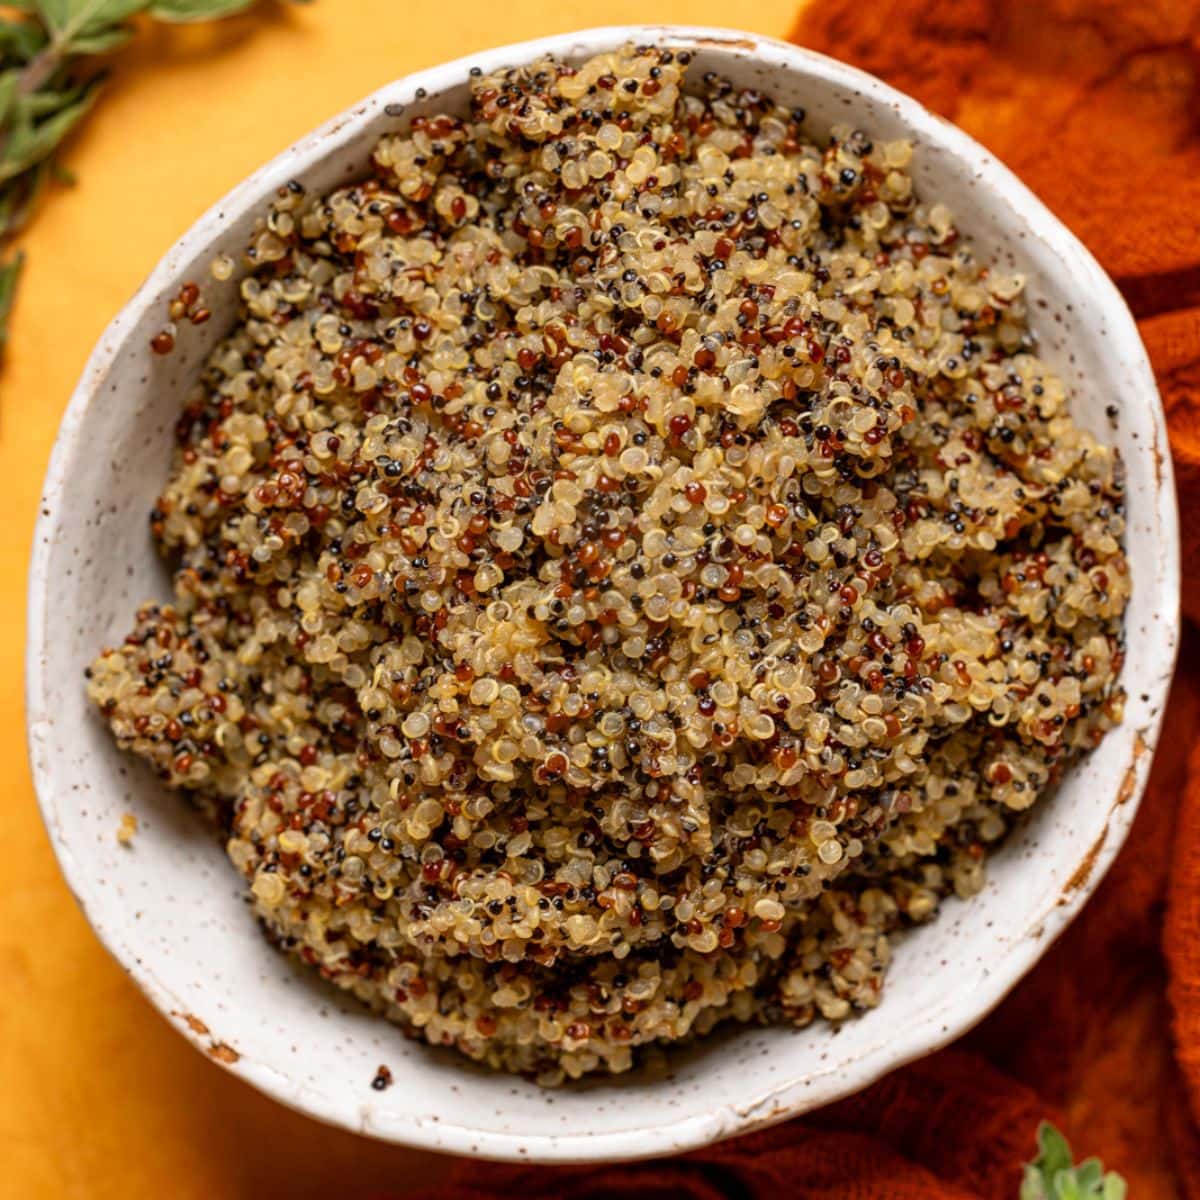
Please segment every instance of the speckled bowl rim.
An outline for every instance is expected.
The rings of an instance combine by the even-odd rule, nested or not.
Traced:
[[[1144,401],[1152,407],[1153,442],[1141,451],[1157,457],[1155,578],[1137,582],[1176,602],[1136,653],[1153,655],[1162,662],[1152,719],[1136,730],[1122,727],[1111,735],[1129,741],[1128,768],[1114,786],[1114,801],[1104,837],[1080,861],[1081,882],[1069,888],[1018,936],[1002,959],[964,990],[955,988],[940,1007],[857,1059],[834,1077],[793,1076],[780,1085],[763,1083],[748,1103],[717,1096],[702,1113],[654,1123],[643,1120],[619,1131],[529,1134],[491,1132],[409,1111],[365,1114],[360,1100],[321,1092],[255,1060],[252,1045],[235,1061],[220,1065],[275,1099],[324,1123],[413,1147],[523,1163],[611,1161],[682,1152],[780,1121],[852,1094],[893,1070],[956,1039],[991,1010],[1034,964],[1077,913],[1123,844],[1147,778],[1177,649],[1179,576],[1178,521],[1165,423],[1154,377],[1131,314],[1119,292],[1088,251],[1006,167],[965,133],[872,76],[812,51],[766,36],[727,29],[672,25],[637,25],[594,28],[522,42],[459,58],[390,83],[285,150],[214,205],[173,247],[105,332],[89,360],[62,422],[48,467],[30,569],[26,682],[27,720],[33,773],[41,811],[68,885],[104,945],[164,1016],[176,1008],[177,1000],[126,942],[121,923],[97,919],[90,902],[94,880],[58,834],[54,764],[35,754],[37,735],[52,719],[39,651],[55,618],[47,563],[63,509],[66,465],[84,415],[137,320],[176,279],[179,268],[216,239],[221,219],[262,203],[261,198],[352,138],[386,105],[411,103],[422,88],[431,96],[463,82],[472,66],[486,71],[546,54],[596,53],[629,40],[692,48],[726,48],[784,70],[800,69],[813,82],[843,86],[896,111],[928,142],[971,166],[982,187],[1002,196],[1034,234],[1052,243],[1105,308],[1132,375],[1141,378]],[[202,1040],[182,1030],[199,1047]]]

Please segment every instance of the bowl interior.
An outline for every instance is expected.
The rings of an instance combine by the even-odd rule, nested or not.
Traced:
[[[1173,495],[1157,394],[1131,319],[1112,286],[1087,254],[1008,173],[962,135],[870,78],[815,55],[765,39],[716,31],[599,30],[491,52],[392,84],[251,178],[189,233],[108,331],[81,382],[55,451],[37,541],[31,593],[30,692],[31,749],[46,820],[69,881],[107,945],[183,1032],[261,1088],[315,1116],[382,1137],[460,1152],[517,1158],[616,1158],[685,1148],[837,1098],[964,1030],[1003,995],[1074,913],[1120,844],[1136,805],[1172,664],[1176,623]],[[187,804],[118,752],[84,697],[82,670],[102,645],[122,637],[140,600],[168,595],[167,576],[151,548],[146,517],[166,474],[175,418],[200,361],[232,318],[235,282],[217,286],[206,269],[215,253],[237,253],[265,199],[293,174],[318,191],[361,172],[374,139],[422,111],[465,108],[467,66],[521,61],[544,49],[578,59],[628,38],[693,46],[696,71],[716,70],[808,110],[810,130],[821,136],[836,122],[862,125],[878,137],[912,137],[918,186],[947,202],[985,255],[1028,276],[1041,352],[1068,380],[1078,420],[1122,448],[1129,471],[1129,551],[1136,585],[1128,615],[1127,719],[991,861],[985,892],[968,904],[948,903],[937,921],[899,939],[882,1007],[832,1033],[827,1026],[730,1030],[632,1076],[549,1092],[523,1081],[476,1070],[454,1055],[419,1046],[282,958],[263,938],[222,849]],[[165,304],[186,278],[201,281],[215,320],[183,331],[175,354],[158,359],[147,344],[165,320]],[[132,849],[118,846],[115,829],[127,810],[140,821]],[[379,1064],[389,1065],[396,1085],[381,1094],[369,1086]]]

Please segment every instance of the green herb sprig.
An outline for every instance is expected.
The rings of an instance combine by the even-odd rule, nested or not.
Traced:
[[[157,20],[174,23],[203,21],[228,16],[252,7],[256,0],[4,0],[0,21],[0,352],[7,338],[7,323],[23,263],[22,254],[8,252],[13,238],[25,226],[48,181],[71,179],[55,160],[60,145],[94,104],[105,73],[94,61],[122,47],[136,32],[129,19],[142,12]]]
[[[1127,1189],[1125,1180],[1114,1172],[1105,1172],[1099,1159],[1090,1158],[1075,1166],[1069,1145],[1061,1133],[1046,1121],[1038,1129],[1038,1155],[1032,1163],[1026,1164],[1018,1200],[1125,1200]]]

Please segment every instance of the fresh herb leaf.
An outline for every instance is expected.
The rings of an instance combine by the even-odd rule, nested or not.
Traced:
[[[18,252],[7,261],[0,264],[0,352],[2,352],[7,339],[7,328],[8,318],[14,301],[16,287],[24,262],[24,253]]]
[[[1073,1162],[1069,1145],[1065,1138],[1054,1126],[1047,1122],[1043,1122],[1038,1129],[1039,1155],[1038,1162],[1045,1174],[1054,1175],[1061,1170],[1069,1169]]]
[[[44,119],[36,122],[28,107],[19,103],[0,164],[0,184],[7,182],[40,163],[51,154],[92,105],[96,95],[96,88],[89,88],[80,98],[60,108]]]
[[[1060,1132],[1046,1121],[1038,1129],[1038,1155],[1032,1163],[1026,1164],[1018,1200],[1126,1200],[1126,1184],[1122,1177],[1113,1172],[1106,1173],[1099,1159],[1091,1158],[1074,1167],[1069,1144]]]
[[[147,0],[37,0],[40,14],[50,31],[58,40],[66,42],[78,37],[100,32],[123,21],[133,14],[146,8]]]
[[[99,55],[108,53],[120,47],[132,38],[135,29],[126,25],[120,25],[113,28],[74,38],[72,45],[73,52],[80,55]]]
[[[155,18],[169,22],[190,22],[220,18],[235,14],[251,7],[255,0],[155,0],[149,7],[148,12]]]
[[[72,7],[71,0],[37,0],[36,4],[30,7],[34,7],[48,29],[52,34],[63,30],[70,20]]]
[[[147,7],[146,0],[86,0],[77,5],[79,11],[76,21],[77,32],[74,37],[93,37],[100,33],[106,32]],[[74,49],[79,53],[77,40]]]
[[[43,26],[37,20],[0,18],[0,55],[5,65],[25,65],[46,45],[47,37]]]
[[[54,159],[47,159],[15,181],[12,185],[0,190],[0,238],[11,238],[24,226],[50,177],[55,174]]]
[[[16,96],[21,73],[18,69],[11,69],[0,74],[0,125],[9,118]]]
[[[68,87],[60,91],[48,89],[19,97],[14,106],[13,119],[18,122],[26,117],[32,120],[55,113],[76,103],[83,97],[87,89],[83,87]]]
[[[1127,1188],[1125,1180],[1115,1173],[1109,1173],[1105,1178],[1102,1190],[1102,1200],[1126,1200]]]

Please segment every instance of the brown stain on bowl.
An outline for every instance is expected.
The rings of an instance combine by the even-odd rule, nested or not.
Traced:
[[[1116,797],[1116,806],[1125,805],[1133,795],[1136,789],[1137,779],[1137,767],[1140,760],[1149,748],[1140,730],[1135,735],[1132,758],[1123,778]]]
[[[210,1031],[207,1025],[200,1019],[191,1013],[186,1013],[175,1011],[171,1015],[181,1018],[192,1032],[199,1036],[210,1036]]]
[[[1090,878],[1097,859],[1107,839],[1108,830],[1106,826],[1064,885],[1058,899],[1059,906],[1069,902],[1072,893],[1086,886]],[[1135,735],[1131,758],[1113,803],[1113,810],[1129,802],[1137,788],[1137,770],[1140,760],[1150,749],[1140,730]]]
[[[224,1041],[211,1040],[206,1050],[207,1055],[216,1061],[230,1065],[239,1061],[241,1056],[234,1048]],[[194,1014],[177,1011],[173,1011],[171,1015],[180,1018],[187,1026],[191,1033],[199,1037],[213,1039],[212,1032],[205,1022]]]
[[[1066,904],[1070,894],[1086,885],[1090,877],[1097,858],[1106,841],[1107,833],[1107,827],[1095,842],[1067,881],[1060,896],[1059,903]]]
[[[220,1063],[233,1064],[239,1061],[241,1056],[233,1047],[224,1042],[218,1042],[211,1045],[208,1050],[209,1056]]]

